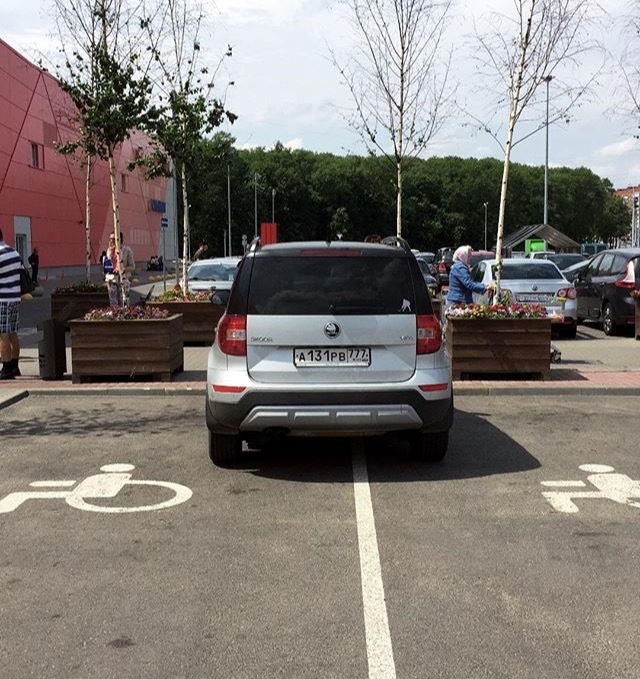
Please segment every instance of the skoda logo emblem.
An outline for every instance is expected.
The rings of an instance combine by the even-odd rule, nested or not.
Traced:
[[[538,290],[538,286],[534,284],[533,286],[532,284],[532,289],[533,291],[537,291]]]
[[[338,337],[341,331],[337,323],[330,322],[325,325],[324,330],[325,335],[330,338],[334,338]]]

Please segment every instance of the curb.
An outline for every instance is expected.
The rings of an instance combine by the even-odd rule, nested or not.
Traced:
[[[75,396],[171,396],[180,397],[206,394],[206,383],[192,383],[191,384],[159,385],[139,385],[131,386],[115,385],[54,387],[40,386],[20,390],[0,391],[0,409],[8,407],[30,396],[44,397]],[[453,388],[454,396],[540,396],[544,395],[557,396],[595,396],[599,395],[614,396],[640,396],[640,386],[595,385],[565,384],[559,383],[543,385],[537,384],[510,385],[506,384],[481,384],[475,385],[454,383]]]
[[[26,390],[12,390],[6,394],[0,395],[0,410],[11,405],[16,403],[28,397],[30,393]]]
[[[610,385],[566,385],[558,384],[547,386],[511,386],[479,385],[478,387],[458,386],[454,383],[454,396],[520,396],[525,395],[529,396],[552,395],[556,396],[561,395],[584,396],[600,395],[617,396],[640,396],[640,386],[630,386],[626,387]]]

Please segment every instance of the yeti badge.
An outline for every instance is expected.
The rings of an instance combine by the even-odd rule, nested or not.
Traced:
[[[401,312],[411,312],[411,305],[409,300],[405,299],[403,299],[402,304],[400,311]]]

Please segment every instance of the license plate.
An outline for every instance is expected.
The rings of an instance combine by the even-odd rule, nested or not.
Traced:
[[[553,301],[554,297],[553,295],[545,294],[518,294],[516,297],[517,301],[521,302],[530,303],[548,303]]]
[[[371,360],[370,347],[306,347],[304,348],[294,348],[294,365],[297,367],[369,367]]]

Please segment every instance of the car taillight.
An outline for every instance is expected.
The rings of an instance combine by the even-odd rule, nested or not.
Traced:
[[[440,349],[442,340],[442,330],[441,325],[438,319],[435,315],[417,315],[416,320],[417,339],[416,348],[416,354],[428,354],[437,352]]]
[[[558,290],[556,294],[557,298],[562,299],[567,299],[571,300],[576,299],[577,295],[576,291],[574,287],[566,287]]]
[[[443,262],[439,262],[438,265],[438,271],[441,272],[446,272],[446,264]]]
[[[631,289],[635,288],[635,264],[633,260],[627,263],[626,268],[625,277],[620,280],[615,282],[615,286],[622,288]]]
[[[246,335],[246,316],[225,314],[220,321],[217,330],[216,337],[220,350],[227,355],[240,356],[246,356],[247,352]]]

